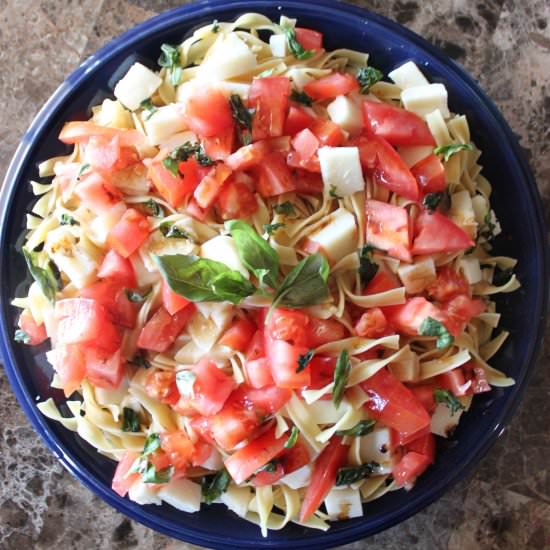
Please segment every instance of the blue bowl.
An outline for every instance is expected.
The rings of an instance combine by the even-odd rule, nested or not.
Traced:
[[[214,548],[326,548],[360,539],[399,523],[432,502],[476,464],[501,433],[519,403],[541,341],[548,294],[548,260],[545,224],[536,185],[516,138],[490,99],[483,93],[471,77],[425,40],[387,19],[352,6],[326,0],[306,1],[274,1],[214,0],[185,6],[165,13],[132,29],[92,56],[65,81],[44,106],[24,136],[7,172],[0,204],[1,353],[5,368],[19,402],[43,439],[67,469],[104,500],[133,519],[177,539]],[[200,513],[189,515],[168,506],[139,506],[116,495],[110,488],[114,465],[71,432],[41,416],[35,402],[52,396],[57,403],[65,401],[61,393],[49,387],[51,372],[45,361],[46,344],[34,349],[12,342],[18,312],[8,304],[14,295],[22,295],[29,283],[24,262],[19,253],[23,237],[25,216],[34,200],[28,181],[37,177],[37,162],[66,152],[56,137],[66,120],[88,118],[91,107],[112,94],[113,84],[137,57],[155,63],[162,42],[177,43],[195,28],[216,20],[225,21],[254,10],[276,20],[282,14],[299,19],[301,25],[323,31],[327,48],[346,47],[371,53],[372,64],[387,72],[412,58],[432,80],[446,84],[451,110],[467,115],[475,142],[483,152],[484,173],[494,185],[493,205],[505,230],[497,245],[497,252],[519,258],[517,274],[523,285],[520,291],[500,297],[497,304],[502,314],[502,324],[512,336],[492,362],[518,381],[513,388],[499,389],[475,398],[471,411],[464,416],[453,440],[440,448],[437,463],[420,478],[412,492],[396,491],[366,507],[366,517],[335,523],[327,533],[311,530],[293,524],[263,540],[256,526],[243,521],[220,505],[204,506]]]

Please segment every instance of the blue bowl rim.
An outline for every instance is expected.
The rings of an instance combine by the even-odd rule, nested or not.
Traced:
[[[410,517],[438,498],[448,489],[462,479],[485,454],[501,434],[517,408],[530,376],[542,341],[544,325],[548,305],[550,261],[542,204],[535,180],[516,137],[493,102],[466,71],[447,57],[443,52],[418,35],[385,17],[338,0],[316,0],[315,6],[335,15],[342,12],[372,21],[387,28],[449,66],[459,79],[473,91],[489,111],[505,136],[526,182],[535,220],[537,247],[540,252],[539,276],[542,283],[539,289],[538,325],[530,344],[525,367],[518,378],[508,405],[495,420],[492,431],[483,438],[474,449],[469,461],[442,478],[423,494],[417,496],[412,492],[405,506],[382,519],[375,525],[358,524],[345,531],[318,533],[311,531],[302,541],[292,540],[295,548],[327,548],[354,541],[388,528]],[[161,31],[175,20],[184,21],[186,16],[215,16],[216,8],[251,11],[273,6],[273,2],[266,0],[250,2],[243,0],[204,0],[164,12],[136,26],[114,39],[83,62],[58,88],[40,110],[24,135],[8,167],[0,198],[0,250],[6,250],[7,213],[16,191],[14,184],[27,162],[27,158],[37,137],[45,131],[51,118],[63,105],[72,88],[80,84],[122,50],[138,42],[143,35]],[[50,449],[68,471],[101,498],[120,512],[149,527],[172,537],[192,543],[215,548],[234,548],[227,539],[203,532],[175,526],[170,522],[130,506],[129,501],[120,498],[86,473],[86,467],[71,457],[52,433],[23,382],[10,349],[11,333],[3,316],[0,320],[0,353],[9,381],[20,404],[36,430]],[[284,547],[284,541],[251,541],[244,546],[250,548],[263,547],[267,548]],[[286,0],[277,4],[283,9],[304,8],[311,4],[306,0]],[[3,254],[0,258],[0,270],[5,259]]]

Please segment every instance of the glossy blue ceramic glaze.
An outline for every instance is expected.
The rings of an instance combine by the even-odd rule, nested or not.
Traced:
[[[546,231],[536,185],[516,139],[492,102],[460,67],[420,37],[382,17],[345,4],[325,0],[307,1],[227,1],[213,0],[185,6],[147,21],[115,40],[86,61],[59,88],[36,117],[16,153],[6,176],[0,206],[1,350],[4,366],[18,399],[35,428],[66,468],[100,497],[130,517],[173,537],[212,548],[326,548],[360,539],[406,519],[437,498],[476,464],[502,431],[517,406],[540,344],[548,294],[548,264]],[[496,389],[475,399],[471,411],[465,415],[453,439],[439,449],[438,461],[417,483],[412,492],[397,491],[367,506],[364,518],[335,523],[326,534],[293,524],[263,540],[257,527],[238,518],[221,505],[203,506],[201,513],[189,515],[168,506],[139,506],[112,493],[110,486],[115,464],[98,454],[76,435],[40,416],[35,403],[51,396],[60,404],[64,396],[49,387],[51,371],[44,358],[47,345],[32,348],[12,342],[17,313],[9,304],[13,296],[23,294],[29,283],[20,250],[25,216],[34,200],[28,181],[37,177],[36,163],[65,151],[56,138],[64,121],[89,117],[91,107],[112,94],[113,84],[136,58],[154,66],[162,42],[177,43],[195,28],[216,20],[226,21],[248,11],[258,11],[277,21],[281,14],[298,18],[301,25],[324,32],[326,48],[347,47],[371,53],[371,64],[387,72],[412,58],[432,80],[446,84],[452,111],[467,114],[474,140],[483,152],[484,175],[494,184],[493,204],[504,230],[496,251],[519,259],[517,271],[523,289],[498,299],[503,327],[511,332],[511,337],[492,363],[516,379],[517,385],[508,389]]]

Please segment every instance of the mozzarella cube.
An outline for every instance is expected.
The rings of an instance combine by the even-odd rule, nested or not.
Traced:
[[[447,103],[448,99],[447,91],[444,85],[439,83],[435,83],[409,88],[402,91],[401,98],[403,104],[406,110],[413,112],[423,117],[439,108],[444,118],[448,118],[450,115]]]
[[[360,454],[362,463],[373,462],[377,462],[383,469],[387,466],[391,469],[392,456],[391,451],[391,433],[389,428],[377,428],[368,434],[361,437],[360,446]]]
[[[206,59],[199,67],[197,73],[197,77],[207,80],[223,80],[232,78],[249,72],[257,66],[256,56],[252,52],[247,45],[237,34],[232,32],[227,34],[221,34],[209,51]]]
[[[308,236],[309,240],[318,245],[322,252],[327,256],[329,261],[333,264],[337,263],[343,257],[351,253],[355,250],[356,238],[357,230],[355,218],[350,212],[342,208],[340,208],[328,216],[326,225],[325,225],[315,233]]]
[[[472,199],[472,205],[475,215],[476,222],[480,225],[484,223],[485,216],[489,213],[489,204],[486,198],[480,194],[476,194]]]
[[[451,435],[453,431],[458,424],[463,411],[462,409],[452,413],[450,408],[444,403],[439,403],[436,408],[432,416],[430,425],[431,433],[447,438]]]
[[[280,481],[292,489],[297,489],[308,486],[311,480],[312,468],[311,464],[307,464],[291,473],[284,476]]]
[[[413,166],[428,156],[433,153],[433,146],[401,146],[396,149],[398,153],[405,163],[409,168]]]
[[[403,90],[413,87],[418,86],[428,85],[429,83],[416,64],[411,61],[409,61],[395,69],[388,74],[389,78]]]
[[[358,147],[323,147],[318,150],[318,154],[321,168],[321,172],[325,190],[328,194],[332,189],[339,196],[346,196],[363,190],[365,186],[360,161]]]
[[[201,257],[220,262],[224,264],[231,269],[240,272],[244,277],[248,278],[249,276],[248,272],[242,264],[238,254],[237,249],[232,237],[224,235],[220,235],[203,243],[201,250]]]
[[[158,495],[162,500],[177,509],[185,512],[192,513],[200,510],[201,498],[201,486],[187,479],[179,479],[170,481],[159,490]]]
[[[226,491],[221,494],[220,499],[222,503],[226,505],[228,509],[232,511],[240,517],[245,517],[248,511],[250,503],[253,497],[251,489],[248,486],[240,487],[230,484]]]
[[[432,258],[426,258],[413,264],[402,264],[398,269],[398,274],[408,294],[416,294],[421,292],[432,282],[436,279],[436,272],[434,262]]]
[[[135,63],[121,80],[116,85],[114,91],[115,97],[127,108],[133,111],[138,109],[143,101],[148,98],[160,87],[162,80],[158,75],[140,63]]]
[[[470,285],[476,284],[482,280],[483,276],[480,265],[479,259],[474,258],[465,257],[459,260],[459,268]]]
[[[468,191],[466,190],[451,195],[451,206],[449,214],[453,221],[458,225],[463,228],[470,237],[474,238],[477,230],[477,225],[471,197]]]
[[[286,57],[287,53],[287,39],[285,34],[274,34],[270,36],[269,43],[272,53],[273,57],[282,57],[280,58]]]
[[[157,145],[174,135],[187,129],[183,116],[179,109],[174,105],[168,105],[159,108],[151,117],[144,121],[144,127],[151,144]]]
[[[327,111],[331,120],[337,124],[352,135],[358,135],[363,127],[363,117],[360,107],[350,99],[345,96],[339,96],[327,106]]]
[[[98,125],[124,129],[129,129],[133,128],[133,123],[131,113],[122,106],[121,102],[109,99],[105,99],[98,110],[94,114],[93,120]]]
[[[150,504],[161,505],[162,502],[157,493],[153,488],[153,484],[147,484],[138,479],[133,483],[129,489],[128,494],[129,499],[138,504],[143,505]]]
[[[363,516],[363,511],[359,489],[343,488],[345,489],[333,488],[327,495],[324,501],[327,512],[331,520],[343,520]]]

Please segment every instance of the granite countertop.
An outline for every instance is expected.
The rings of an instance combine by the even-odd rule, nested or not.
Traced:
[[[533,549],[550,548],[550,435],[547,428],[550,415],[550,346],[548,338],[521,406],[509,427],[473,473],[438,501],[404,523],[367,540],[342,547],[348,550],[381,547],[388,549]],[[525,148],[538,181],[549,221],[550,211],[550,5],[547,0],[476,0],[439,0],[435,2],[380,0],[357,0],[352,2],[398,21],[435,43],[473,74],[498,105]],[[0,548],[8,550],[67,548],[119,549],[165,549],[182,550],[196,547],[172,540],[118,514],[69,475],[42,443],[19,408],[2,370],[0,370]],[[0,95],[3,104],[0,113],[0,181],[19,140],[36,112],[58,85],[82,60],[116,35],[162,11],[183,3],[176,0],[0,0]]]

